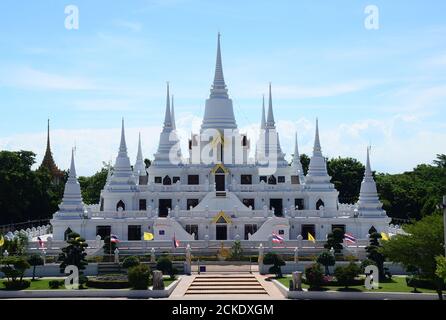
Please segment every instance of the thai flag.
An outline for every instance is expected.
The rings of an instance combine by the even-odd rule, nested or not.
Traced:
[[[39,246],[40,248],[44,248],[44,241],[39,237],[41,236],[37,237],[38,243],[39,241]]]
[[[356,243],[356,239],[353,235],[346,233],[345,232],[344,239],[345,241],[351,243],[355,244]]]
[[[173,240],[173,244],[174,248],[180,247],[179,246],[180,244],[179,240],[176,239],[176,236],[174,232]]]
[[[180,242],[176,239],[175,233],[174,232],[173,240],[173,244],[174,248],[178,248],[180,246]]]
[[[272,235],[272,242],[275,243],[283,243],[284,239],[284,238],[280,236],[273,232]]]
[[[110,237],[110,242],[114,243],[118,243],[120,242],[119,238],[115,235],[112,234]]]

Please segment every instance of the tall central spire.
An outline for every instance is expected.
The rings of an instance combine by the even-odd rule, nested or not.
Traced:
[[[220,39],[220,34],[218,34],[217,53],[214,78],[209,97],[206,101],[205,112],[201,128],[202,130],[209,129],[215,129],[219,130],[230,129],[236,129],[237,125],[235,120],[232,101],[228,95],[228,90],[224,80],[222,63]]]
[[[170,104],[170,99],[169,86],[169,82],[167,82],[167,86],[166,101],[165,119],[164,122],[164,128],[172,128],[172,122]]]
[[[269,85],[269,99],[268,112],[266,126],[269,128],[275,128],[275,122],[273,112],[272,96],[271,87],[271,82]]]
[[[223,71],[221,54],[220,39],[220,33],[218,33],[217,53],[215,70],[214,79],[211,91],[210,98],[223,98],[227,99],[228,97],[228,91],[225,83]]]

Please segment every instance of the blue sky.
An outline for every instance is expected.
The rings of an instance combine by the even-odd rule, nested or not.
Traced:
[[[41,1],[5,0],[0,3],[0,149],[16,150],[21,149],[34,150],[39,162],[44,153],[46,118],[51,118],[53,152],[57,162],[64,170],[69,164],[69,149],[76,144],[78,172],[89,175],[100,168],[103,162],[114,158],[118,149],[120,118],[125,117],[130,158],[135,158],[138,132],[142,133],[145,157],[152,158],[156,148],[165,104],[165,82],[170,81],[175,100],[177,125],[185,147],[191,131],[198,131],[213,75],[217,32],[221,32],[224,71],[238,124],[255,141],[260,116],[261,98],[271,80],[273,88],[274,110],[284,151],[289,155],[292,151],[294,131],[298,130],[301,152],[310,153],[314,134],[314,119],[319,116],[323,151],[328,157],[349,156],[364,160],[367,145],[371,143],[374,170],[388,172],[400,172],[412,169],[418,163],[431,162],[437,153],[446,153],[446,126],[444,113],[446,98],[446,3],[442,1],[346,1],[195,1],[191,0],[89,1]],[[79,30],[68,30],[64,28],[65,8],[69,3],[79,7]],[[379,30],[366,30],[364,8],[371,3],[379,8]]]

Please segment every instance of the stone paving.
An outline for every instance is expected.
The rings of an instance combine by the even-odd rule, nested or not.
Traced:
[[[283,295],[272,282],[266,281],[266,277],[255,273],[219,272],[206,272],[208,273],[195,274],[188,276],[183,276],[181,281],[168,299],[218,300],[235,299],[245,300],[256,299],[264,299],[268,300],[285,299]]]

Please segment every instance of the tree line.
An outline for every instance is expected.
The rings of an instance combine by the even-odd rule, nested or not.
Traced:
[[[0,225],[22,222],[30,220],[51,218],[53,213],[57,211],[62,198],[67,174],[61,183],[54,183],[49,172],[44,169],[33,170],[32,167],[35,163],[35,153],[28,151],[0,151]],[[432,164],[420,164],[411,171],[398,174],[374,173],[380,198],[389,216],[398,219],[412,219],[419,220],[438,211],[437,206],[442,202],[442,196],[446,194],[446,155],[442,154],[437,156]],[[365,167],[360,161],[352,158],[343,158],[339,157],[327,160],[328,171],[336,188],[339,192],[339,202],[344,203],[353,203],[357,202]],[[86,204],[98,204],[101,191],[105,185],[108,173],[108,166],[104,164],[103,168],[92,176],[87,177],[83,176],[79,177],[83,199]],[[304,173],[307,175],[310,159],[307,155],[302,153],[301,157]],[[150,166],[150,160],[146,159],[146,165]]]

